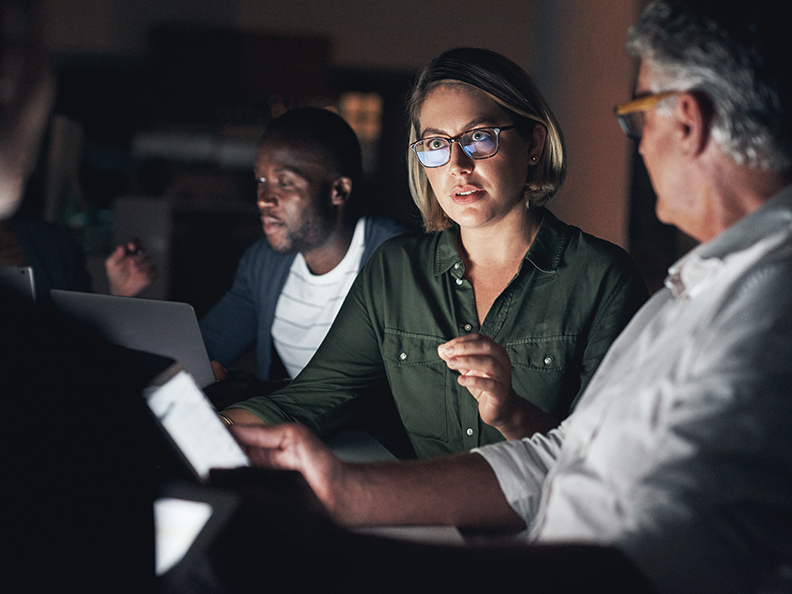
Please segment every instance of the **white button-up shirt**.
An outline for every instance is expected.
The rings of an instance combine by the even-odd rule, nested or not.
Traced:
[[[792,589],[792,191],[792,186],[707,244],[699,246],[671,268],[664,288],[646,304],[610,349],[572,416],[550,434],[476,449],[492,466],[508,501],[528,525],[527,536],[534,542],[585,542],[615,546],[628,555],[660,592],[772,592]]]

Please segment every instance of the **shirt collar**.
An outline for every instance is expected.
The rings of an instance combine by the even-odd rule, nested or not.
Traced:
[[[792,186],[788,186],[752,213],[742,219],[712,240],[695,248],[670,267],[665,283],[676,298],[692,298],[706,287],[707,280],[713,277],[724,266],[725,260],[729,255],[746,250],[764,238],[792,225]]]
[[[548,273],[556,273],[569,235],[569,227],[555,217],[552,213],[543,208],[541,212],[542,218],[539,228],[524,258],[540,271]],[[462,262],[457,250],[458,226],[454,226],[440,233],[437,242],[435,262],[435,275],[440,275],[452,270],[461,270]]]

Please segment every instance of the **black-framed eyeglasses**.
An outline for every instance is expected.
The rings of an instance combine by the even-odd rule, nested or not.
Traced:
[[[637,140],[641,140],[644,122],[644,112],[654,107],[663,100],[669,97],[680,93],[680,91],[664,91],[662,92],[648,94],[623,103],[614,107],[614,114],[617,118],[622,128],[628,137]]]
[[[413,142],[410,146],[421,164],[428,169],[443,166],[450,161],[452,143],[457,142],[468,157],[476,160],[489,158],[497,153],[499,146],[499,132],[516,128],[516,124],[507,126],[474,128],[454,138],[436,137],[426,138]]]

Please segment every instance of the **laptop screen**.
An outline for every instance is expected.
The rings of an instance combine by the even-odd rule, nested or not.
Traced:
[[[175,359],[188,372],[193,376],[200,387],[205,387],[215,381],[209,358],[205,348],[194,309],[187,303],[59,290],[51,290],[50,294],[55,307],[61,314],[94,327],[110,343]]]

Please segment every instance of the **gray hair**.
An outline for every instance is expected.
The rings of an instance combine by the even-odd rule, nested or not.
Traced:
[[[705,95],[712,104],[714,114],[710,127],[713,138],[725,153],[737,163],[755,169],[783,171],[792,167],[792,83],[790,75],[790,49],[788,22],[763,0],[737,4],[726,0],[658,0],[649,6],[640,19],[630,30],[627,48],[629,53],[652,65],[659,74],[652,90],[696,91]]]

